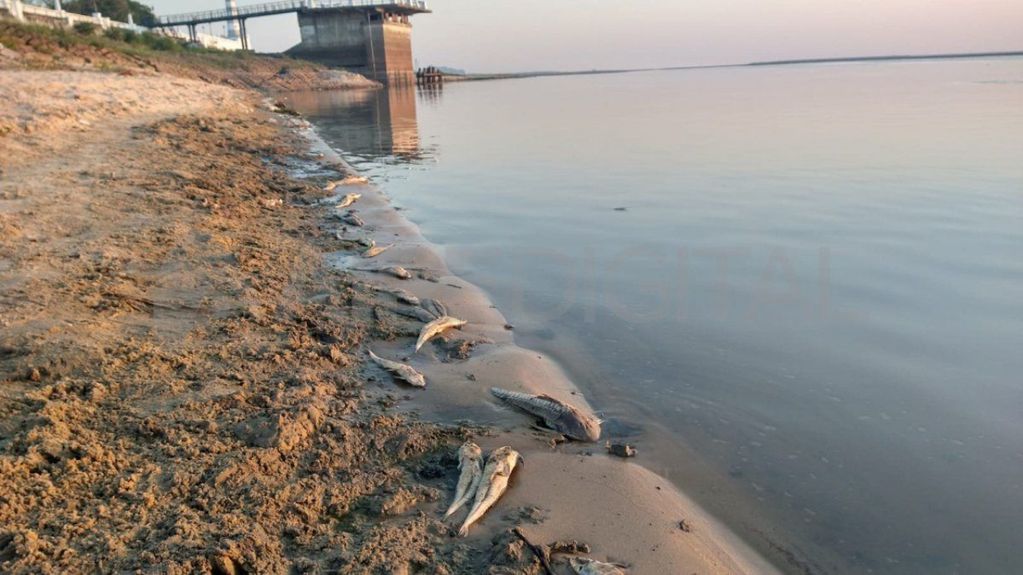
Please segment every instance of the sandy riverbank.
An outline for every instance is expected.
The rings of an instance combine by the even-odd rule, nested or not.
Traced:
[[[343,230],[321,186],[350,170],[297,121],[269,113],[258,95],[190,80],[65,72],[0,72],[0,119],[8,129],[0,142],[0,469],[9,483],[0,498],[0,570],[8,572],[144,571],[242,573],[542,573],[539,563],[508,530],[517,525],[536,544],[573,539],[590,545],[590,557],[629,564],[631,573],[763,573],[771,570],[669,483],[630,461],[613,459],[597,444],[562,443],[552,448],[550,433],[534,430],[528,417],[497,404],[486,392],[491,385],[548,393],[585,407],[585,400],[553,361],[515,346],[504,319],[477,288],[451,275],[436,251],[372,184],[343,187],[363,194],[356,206],[367,227]],[[510,443],[526,457],[507,494],[466,539],[451,538],[451,524],[439,520],[455,488],[457,445],[470,436],[489,449]],[[398,305],[381,285],[439,299],[470,325],[412,357],[410,349],[421,324],[393,313]],[[387,357],[406,358],[429,378],[425,391],[402,387],[364,359],[367,347]],[[394,247],[372,261],[359,258],[350,239],[368,235]],[[403,265],[420,276],[407,282],[343,268]],[[554,569],[569,572],[559,555]]]

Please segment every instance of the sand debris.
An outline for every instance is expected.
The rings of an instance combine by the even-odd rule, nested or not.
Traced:
[[[379,357],[370,350],[367,351],[373,361],[386,370],[392,373],[400,379],[415,387],[426,388],[426,381],[424,376],[409,365],[404,364]]]
[[[482,477],[482,450],[477,444],[471,441],[467,441],[459,448],[459,464],[460,474],[456,488],[455,498],[443,517],[448,518],[473,498],[476,493]]]
[[[448,316],[443,316],[430,322],[423,327],[415,346],[415,350],[418,352],[424,344],[434,337],[451,328],[458,328],[467,324],[467,321]]]
[[[490,455],[485,466],[480,484],[475,496],[472,508],[459,530],[459,536],[463,537],[467,536],[469,527],[477,521],[494,505],[507,489],[508,483],[511,475],[521,458],[518,452],[509,446],[505,446],[497,449]]]
[[[532,395],[494,387],[490,389],[494,396],[516,407],[543,419],[547,426],[569,437],[580,441],[593,442],[599,439],[601,432],[601,423],[596,417],[584,413],[575,407],[547,395]]]
[[[636,456],[637,450],[633,446],[626,443],[613,443],[609,441],[604,444],[608,452],[612,455],[624,458],[631,458]]]

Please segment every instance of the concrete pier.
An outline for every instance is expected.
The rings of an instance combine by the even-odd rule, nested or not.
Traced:
[[[302,42],[288,51],[289,55],[356,72],[378,81],[394,85],[415,84],[416,78],[413,64],[410,16],[423,11],[399,5],[387,7],[369,8],[351,8],[306,10],[297,12]]]
[[[425,0],[280,0],[268,3],[239,6],[228,0],[225,9],[164,16],[158,18],[157,27],[168,28],[186,26],[194,31],[198,24],[217,22],[238,22],[243,49],[248,49],[247,19],[289,13],[297,13],[302,41],[286,53],[295,57],[315,61],[331,67],[344,68],[381,82],[398,85],[415,83],[411,42],[411,15],[431,12]]]

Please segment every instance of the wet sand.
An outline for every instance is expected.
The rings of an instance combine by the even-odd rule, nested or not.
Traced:
[[[341,237],[371,238],[379,244],[395,244],[387,252],[371,260],[376,267],[399,266],[416,271],[414,279],[402,280],[381,274],[353,271],[362,280],[444,302],[452,316],[469,321],[468,326],[448,333],[453,343],[471,342],[475,348],[467,360],[452,361],[444,355],[445,346],[435,346],[413,355],[408,341],[400,339],[376,346],[390,357],[404,357],[428,378],[428,390],[418,393],[407,408],[420,412],[429,419],[448,420],[468,417],[502,431],[480,441],[485,450],[510,444],[523,455],[526,463],[517,473],[516,483],[501,504],[541,508],[545,520],[524,530],[539,541],[578,540],[588,542],[595,557],[628,564],[633,573],[770,573],[776,571],[669,482],[639,465],[607,454],[602,444],[556,441],[551,439],[558,434],[529,427],[532,418],[502,404],[488,393],[491,386],[551,396],[591,412],[587,401],[554,360],[515,344],[512,327],[481,289],[451,274],[437,251],[389,201],[383,190],[369,183],[345,187],[341,194],[355,192],[363,196],[353,207],[367,225],[363,228],[340,226]],[[309,130],[304,133],[324,157],[353,170]],[[330,259],[338,269],[367,267],[365,260],[339,253]],[[691,530],[683,531],[679,525],[684,521]],[[487,538],[493,532],[482,528]]]
[[[542,573],[539,563],[508,530],[517,525],[536,544],[575,539],[591,546],[590,557],[627,563],[630,573],[769,573],[771,569],[664,479],[638,465],[608,456],[600,444],[552,443],[552,433],[533,428],[531,418],[500,404],[488,394],[491,386],[548,394],[585,408],[587,403],[553,360],[515,346],[505,320],[479,289],[451,275],[438,253],[371,183],[336,189],[363,194],[355,207],[368,226],[342,230],[321,186],[352,171],[299,121],[271,113],[260,95],[188,80],[63,72],[1,73],[0,179],[0,468],[8,484],[0,502],[0,570],[16,573],[149,570],[160,566],[165,572]],[[455,489],[455,449],[469,437],[488,450],[510,444],[525,456],[508,492],[464,540],[452,537],[452,524],[439,520]],[[395,299],[374,287],[400,288],[442,301],[469,325],[411,354],[420,323],[394,314]],[[425,391],[403,386],[365,359],[367,348],[391,359],[406,358],[429,379]],[[359,258],[348,239],[368,235],[394,247],[371,261]],[[407,281],[343,268],[403,265],[421,277]],[[568,572],[562,556],[556,556],[555,570]]]

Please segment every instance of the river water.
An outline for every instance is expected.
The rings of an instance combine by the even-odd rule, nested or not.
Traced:
[[[297,94],[290,99],[351,162],[372,176],[443,251],[453,271],[484,288],[516,327],[517,342],[556,357],[609,420],[609,429],[639,445],[641,462],[672,479],[781,568],[794,573],[1007,574],[1023,566],[1023,192],[1023,58],[704,69],[448,84],[442,90]]]

